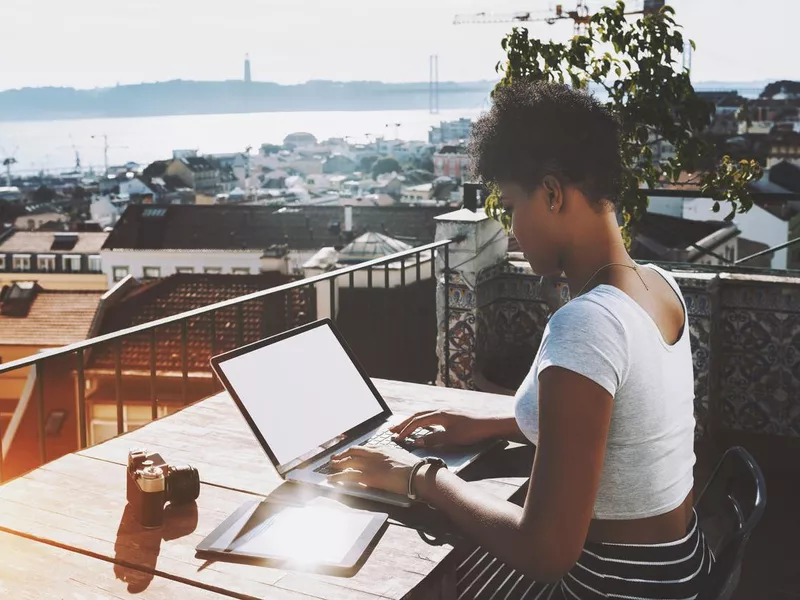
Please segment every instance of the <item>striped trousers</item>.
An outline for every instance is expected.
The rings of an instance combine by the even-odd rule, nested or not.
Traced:
[[[705,537],[698,525],[696,512],[692,517],[686,536],[681,539],[670,543],[646,545],[599,543],[587,543],[579,560],[566,576],[558,582],[545,584],[536,582],[506,566],[479,547],[458,568],[458,600],[589,600],[611,598],[620,599],[671,600],[696,598],[709,575],[714,559]]]

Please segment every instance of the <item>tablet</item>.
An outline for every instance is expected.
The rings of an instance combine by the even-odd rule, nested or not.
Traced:
[[[267,499],[250,501],[244,504],[219,526],[196,547],[197,552],[265,560],[277,567],[329,570],[350,570],[356,567],[387,520],[387,514],[312,503],[301,506]]]

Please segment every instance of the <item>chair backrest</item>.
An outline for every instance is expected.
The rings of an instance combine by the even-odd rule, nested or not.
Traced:
[[[766,503],[766,486],[763,474],[752,456],[743,447],[732,447],[727,450],[715,468],[708,482],[695,502],[699,523],[714,554],[715,560],[708,586],[699,599],[729,599],[738,585],[745,546],[753,530],[762,517]]]

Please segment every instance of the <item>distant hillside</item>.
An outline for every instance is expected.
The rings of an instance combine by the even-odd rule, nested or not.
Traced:
[[[210,82],[178,80],[174,81],[85,90],[70,88],[28,88],[0,92],[0,121],[176,115],[187,114],[218,114],[252,112],[301,111],[427,109],[429,105],[429,83],[392,84],[377,82],[352,82],[312,81],[304,84],[287,86],[271,83],[234,81]],[[439,83],[439,109],[480,107],[493,87],[493,82],[484,81],[469,83]]]

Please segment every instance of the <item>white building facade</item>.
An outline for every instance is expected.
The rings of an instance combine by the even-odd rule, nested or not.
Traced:
[[[741,232],[740,237],[765,244],[771,247],[787,242],[789,238],[789,223],[765,210],[758,205],[754,205],[748,212],[736,215],[733,220]],[[714,199],[706,198],[697,198],[665,197],[651,196],[648,211],[697,221],[720,220],[724,218],[726,214],[727,206],[723,205],[718,213],[713,212]],[[771,268],[780,270],[786,269],[788,256],[787,249],[776,251],[772,257]]]

